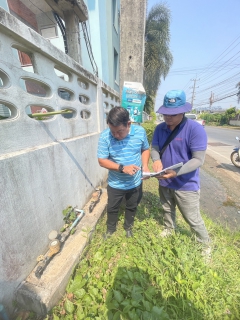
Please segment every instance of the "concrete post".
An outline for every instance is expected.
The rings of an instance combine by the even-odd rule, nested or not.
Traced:
[[[76,61],[82,65],[81,49],[80,42],[80,38],[79,19],[77,15],[76,15],[74,11],[66,11],[62,14],[64,14],[64,18],[66,31],[66,35],[68,48],[68,55]]]
[[[120,97],[124,80],[125,81],[138,82],[143,83],[144,54],[145,42],[145,32],[146,10],[146,0],[121,0],[120,32]]]

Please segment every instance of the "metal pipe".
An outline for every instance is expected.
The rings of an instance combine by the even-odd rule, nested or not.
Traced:
[[[49,112],[43,113],[37,113],[29,114],[29,117],[33,118],[36,117],[41,117],[55,115],[60,114],[64,114],[73,113],[73,111],[69,110],[62,110],[60,111]]]

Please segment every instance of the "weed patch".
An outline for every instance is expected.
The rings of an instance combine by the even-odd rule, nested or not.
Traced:
[[[134,228],[134,237],[126,239],[123,227],[124,215],[120,214],[117,232],[104,242],[101,235],[105,232],[105,217],[99,223],[93,239],[87,250],[85,255],[77,267],[68,285],[64,298],[45,319],[86,319],[112,320],[119,319],[148,319],[240,319],[240,280],[239,273],[240,237],[239,233],[232,234],[203,216],[212,239],[213,249],[211,262],[206,264],[201,255],[201,247],[196,241],[183,219],[178,215],[179,231],[173,236],[162,239],[159,235],[162,228],[162,213],[158,195],[158,183],[156,179],[150,179],[144,182],[144,196],[139,206]]]

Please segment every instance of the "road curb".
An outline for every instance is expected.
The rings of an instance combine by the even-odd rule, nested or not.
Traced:
[[[25,280],[20,285],[17,289],[15,294],[17,303],[26,310],[30,310],[40,315],[45,315],[55,306],[65,293],[65,290],[71,275],[74,269],[78,263],[84,250],[84,249],[91,239],[96,226],[99,220],[105,211],[107,203],[107,193],[105,188],[99,202],[90,214],[88,210],[91,200],[86,205],[83,209],[85,211],[85,215],[78,224],[76,232],[67,239],[62,249],[50,262],[44,271],[40,279],[36,278],[35,274],[36,266]]]

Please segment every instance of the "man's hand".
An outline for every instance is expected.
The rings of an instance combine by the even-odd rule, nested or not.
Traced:
[[[141,168],[135,165],[126,165],[128,166],[124,166],[123,171],[123,173],[131,175],[135,175],[137,171],[141,170]]]
[[[167,179],[175,178],[177,175],[177,173],[173,170],[166,170],[166,173],[162,175],[156,176],[156,177],[158,180]]]
[[[158,172],[162,170],[163,168],[163,166],[161,160],[156,160],[155,162],[154,160],[153,167],[154,172]]]
[[[149,168],[147,167],[149,166],[143,166],[142,168],[142,172],[150,172]],[[146,180],[150,178],[150,176],[146,177],[140,179],[145,180]]]

